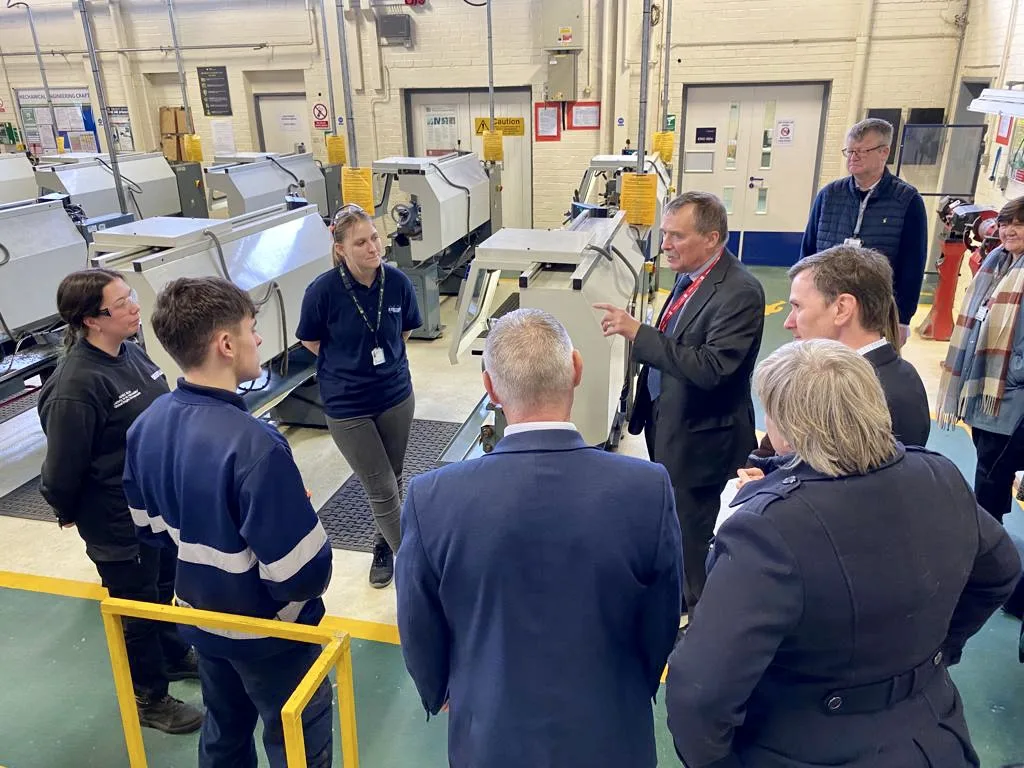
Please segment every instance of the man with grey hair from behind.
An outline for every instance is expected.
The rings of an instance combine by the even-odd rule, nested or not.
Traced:
[[[842,244],[877,250],[887,257],[893,269],[893,288],[899,315],[901,341],[907,340],[911,320],[917,308],[926,264],[928,242],[927,217],[922,197],[914,187],[889,172],[887,167],[894,126],[883,120],[872,118],[857,123],[849,131],[843,153],[850,176],[833,182],[822,188],[815,198],[802,241],[801,255],[805,257]]]
[[[657,763],[651,702],[675,639],[680,613],[682,552],[669,475],[661,465],[606,452],[586,444],[569,419],[584,364],[561,323],[540,309],[519,309],[495,321],[485,343],[483,383],[492,401],[503,408],[510,425],[492,453],[422,475],[411,480],[402,514],[402,543],[396,562],[398,622],[406,664],[429,714],[449,710],[449,760],[452,767],[519,768],[523,766],[654,767]]]

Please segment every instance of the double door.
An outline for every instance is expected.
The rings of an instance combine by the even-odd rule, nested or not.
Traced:
[[[682,180],[681,189],[713,192],[723,200],[729,214],[730,249],[748,264],[789,265],[799,259],[800,243],[814,195],[821,142],[824,101],[824,84],[799,85],[733,86],[691,86],[686,89],[681,162]]]

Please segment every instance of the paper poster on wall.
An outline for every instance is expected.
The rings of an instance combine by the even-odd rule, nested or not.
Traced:
[[[68,132],[70,151],[79,152],[98,152],[95,136],[92,132]],[[123,147],[118,147],[119,150],[123,150]]]
[[[85,130],[83,115],[81,106],[75,105],[71,106],[54,107],[56,117],[58,131],[81,132]]]
[[[717,140],[717,127],[697,127],[695,135],[695,144],[715,144]]]
[[[38,133],[40,146],[42,147],[43,151],[56,152],[58,147],[54,132],[51,125],[38,125],[37,129]]]
[[[776,124],[775,137],[775,146],[787,146],[792,145],[794,141],[795,120],[778,120]]]
[[[282,131],[288,133],[295,133],[299,131],[299,116],[296,114],[287,114],[279,114],[279,126]]]
[[[54,119],[54,115],[48,107],[35,108],[35,121],[37,125],[53,125]],[[54,114],[57,108],[54,108]]]
[[[133,133],[127,107],[108,107],[108,113],[113,139],[119,152],[129,152],[135,150]]]
[[[553,103],[535,103],[535,141],[559,141],[561,134],[561,105],[555,102]]]
[[[214,149],[214,155],[228,155],[236,153],[235,139],[233,129],[233,125],[231,120],[211,120],[210,123],[213,139]]]
[[[1013,117],[1009,115],[1000,115],[999,118],[996,138],[995,143],[1007,146],[1010,144],[1010,138],[1013,126]]]
[[[567,129],[586,130],[596,130],[600,128],[601,116],[600,102],[575,102],[569,107],[569,111],[567,125]]]
[[[453,105],[426,105],[425,110],[425,147],[427,156],[438,156],[457,151],[459,144],[459,135],[457,121],[457,108]]]

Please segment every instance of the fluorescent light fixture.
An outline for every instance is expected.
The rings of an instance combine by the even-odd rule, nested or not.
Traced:
[[[1024,91],[992,89],[984,89],[980,97],[973,100],[968,107],[969,111],[987,114],[999,114],[1017,117],[1024,117]]]

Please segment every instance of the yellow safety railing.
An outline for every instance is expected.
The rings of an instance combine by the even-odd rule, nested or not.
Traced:
[[[337,634],[325,628],[173,606],[107,598],[100,605],[110,656],[131,768],[147,768],[139,718],[132,684],[121,618],[140,619],[246,633],[327,646],[299,684],[282,709],[282,719],[288,768],[301,768],[307,764],[301,722],[301,712],[333,666],[336,670],[343,765],[347,768],[358,768],[358,756],[350,641],[348,633]]]
[[[301,713],[332,668],[336,670],[342,759],[344,768],[358,768],[358,748],[350,635],[382,642],[397,642],[397,630],[390,626],[331,616],[326,616],[319,626],[313,626],[157,604],[110,598],[103,587],[84,582],[0,571],[0,587],[98,601],[111,660],[115,687],[131,768],[146,768],[147,764],[123,631],[122,618],[144,619],[214,629],[228,630],[326,646],[282,708],[282,722],[288,768],[299,768],[307,764],[301,719]]]

